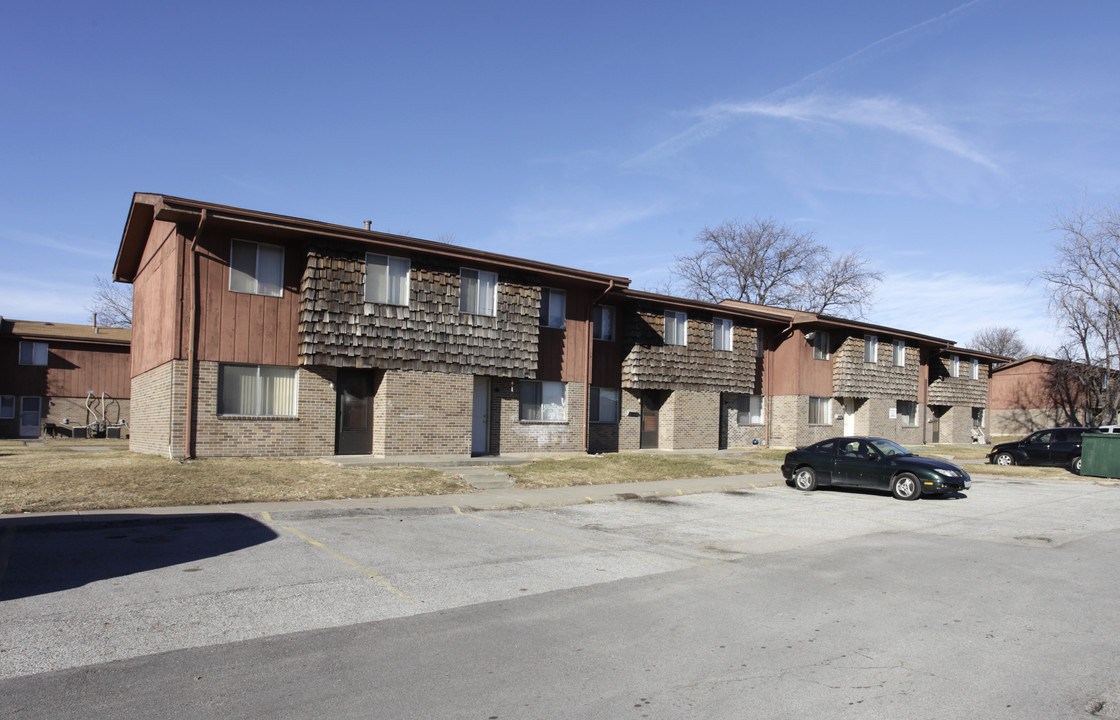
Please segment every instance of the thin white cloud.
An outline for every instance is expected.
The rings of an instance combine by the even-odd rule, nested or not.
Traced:
[[[90,244],[86,245],[72,242],[65,242],[55,238],[19,230],[2,230],[0,234],[0,239],[4,244],[21,245],[33,245],[54,250],[58,250],[70,254],[74,254],[104,259],[108,258],[110,266],[114,257],[115,249],[111,250],[105,245]]]
[[[667,209],[667,203],[661,201],[645,204],[625,204],[606,207],[580,207],[518,208],[512,215],[513,233],[519,236],[543,239],[564,238],[579,238],[604,235],[664,213]]]
[[[984,0],[970,0],[946,12],[875,41],[860,49],[809,74],[797,81],[770,93],[761,102],[745,104],[750,105],[779,107],[790,104],[779,100],[799,94],[805,88],[818,85],[824,80],[839,73],[876,51],[884,48],[888,45],[934,29],[938,25],[963,12]],[[689,114],[697,115],[701,120],[682,132],[629,159],[621,165],[626,169],[666,159],[704,140],[719,134],[729,126],[735,114],[726,112],[727,107],[718,104]],[[932,128],[923,131],[921,127],[924,123],[915,123],[918,118],[911,113],[903,113],[912,116],[909,122],[899,122],[904,117],[896,117],[895,130],[912,136],[929,140],[943,138],[945,131]],[[965,150],[958,142],[948,142],[946,149],[956,148],[958,153]]]

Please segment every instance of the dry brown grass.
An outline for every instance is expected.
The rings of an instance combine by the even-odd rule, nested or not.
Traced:
[[[754,458],[698,455],[668,455],[648,453],[613,453],[597,456],[585,456],[538,460],[529,464],[502,468],[515,480],[517,487],[532,488],[605,484],[699,477],[718,477],[776,471],[774,464],[758,463]]]
[[[48,440],[41,447],[27,446],[22,441],[0,441],[0,513],[203,505],[242,502],[281,501],[446,494],[475,491],[457,476],[431,469],[392,467],[340,467],[315,459],[274,459],[252,458],[209,459],[180,462],[161,457],[128,452],[127,441],[84,441]],[[90,451],[90,447],[108,447],[106,451]]]

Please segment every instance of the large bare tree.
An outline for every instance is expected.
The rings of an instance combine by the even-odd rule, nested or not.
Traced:
[[[108,279],[99,275],[94,277],[95,292],[86,310],[97,316],[97,324],[108,327],[132,327],[132,308],[133,302],[132,285],[123,283],[115,283]]]
[[[1056,244],[1057,258],[1038,274],[1048,287],[1051,311],[1064,331],[1065,341],[1058,353],[1058,359],[1069,363],[1062,376],[1070,387],[1062,388],[1063,396],[1079,405],[1079,421],[1088,424],[1105,424],[1114,422],[1120,410],[1120,382],[1116,373],[1120,367],[1120,208],[1115,204],[1091,209],[1078,209],[1058,216],[1054,228],[1061,233],[1061,240]]]
[[[871,305],[873,292],[883,275],[873,269],[868,259],[855,251],[836,256],[824,245],[816,241],[811,232],[799,232],[772,219],[754,219],[749,222],[732,220],[715,227],[705,227],[694,240],[700,247],[694,254],[678,256],[672,270],[686,295],[713,303],[726,299],[848,317],[863,317]]]
[[[990,326],[976,330],[967,346],[972,349],[1016,359],[1020,359],[1034,354],[1021,337],[1017,328],[998,326]]]

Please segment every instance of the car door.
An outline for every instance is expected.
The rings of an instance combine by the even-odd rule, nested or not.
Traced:
[[[879,453],[864,441],[857,439],[843,439],[838,444],[836,467],[836,474],[841,480],[836,483],[860,487],[876,487],[878,480],[881,469],[878,459]]]
[[[1030,436],[1024,442],[1022,448],[1025,454],[1027,463],[1037,465],[1047,465],[1051,463],[1050,454],[1050,448],[1052,436],[1052,431],[1043,431]]]
[[[1071,429],[1055,430],[1052,434],[1050,449],[1050,464],[1064,466],[1068,464],[1075,457],[1081,455],[1082,430],[1078,428]]]

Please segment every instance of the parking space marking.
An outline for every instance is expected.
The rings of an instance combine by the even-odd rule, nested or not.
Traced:
[[[504,521],[479,515],[472,512],[464,512],[457,506],[452,506],[456,514],[481,520],[552,538],[599,551],[622,556],[644,562],[650,562],[649,559],[633,554],[583,542],[566,537],[529,528]]]
[[[294,528],[287,526],[280,526],[285,530],[314,546],[325,551],[344,563],[367,575],[388,591],[409,603],[415,603],[416,600],[394,586],[383,576],[375,571],[365,567],[353,560]],[[266,522],[274,522],[270,514],[266,511],[261,514]]]

